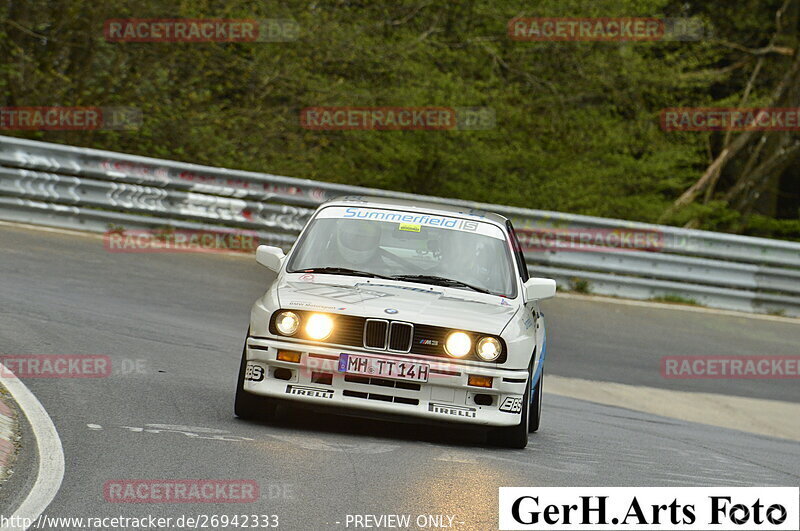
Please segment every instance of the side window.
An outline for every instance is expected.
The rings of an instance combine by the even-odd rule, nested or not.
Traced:
[[[517,262],[523,282],[528,280],[529,276],[525,259],[520,243],[512,224],[511,221],[507,221],[507,227],[512,239],[512,244],[514,251],[515,258]]]

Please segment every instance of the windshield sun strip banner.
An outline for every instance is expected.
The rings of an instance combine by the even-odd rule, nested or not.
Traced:
[[[360,219],[398,224],[399,230],[404,230],[418,232],[417,227],[431,227],[475,233],[501,240],[506,240],[503,230],[496,225],[486,222],[439,215],[427,214],[419,212],[362,207],[343,207],[333,206],[324,208],[318,212],[316,219]]]

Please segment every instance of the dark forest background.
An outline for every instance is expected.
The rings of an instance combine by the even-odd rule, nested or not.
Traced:
[[[3,134],[289,176],[528,207],[800,240],[800,135],[796,132],[666,132],[660,128],[660,109],[679,106],[800,107],[800,0],[675,1],[671,0],[407,1],[390,0],[293,2],[126,0],[0,0],[0,106],[131,106],[142,110],[143,124],[135,131],[10,131]],[[291,18],[301,27],[298,40],[270,43],[107,43],[102,31],[106,18]],[[313,131],[300,127],[299,111],[306,106],[490,106],[496,115],[496,126],[487,130],[429,131]],[[514,17],[694,17],[703,24],[703,38],[691,41],[627,42],[519,42],[508,38],[507,23]]]

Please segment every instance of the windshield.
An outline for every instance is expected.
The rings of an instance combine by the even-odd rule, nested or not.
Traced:
[[[381,276],[486,292],[508,297],[516,297],[515,277],[505,233],[498,227],[486,222],[408,212],[358,207],[328,207],[320,211],[299,240],[287,267],[288,272],[327,269],[327,272],[347,274],[349,270]]]

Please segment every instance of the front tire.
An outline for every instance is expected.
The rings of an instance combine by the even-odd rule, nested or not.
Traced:
[[[235,398],[234,411],[236,416],[243,419],[250,419],[273,420],[276,415],[277,404],[274,399],[253,394],[244,390],[244,381],[247,363],[246,354],[246,342],[245,344],[241,359]]]
[[[488,440],[493,445],[507,448],[522,449],[526,448],[528,441],[529,427],[531,424],[530,414],[531,408],[531,388],[530,381],[532,377],[529,370],[529,376],[522,402],[522,409],[520,417],[520,423],[514,426],[495,428],[489,432]]]
[[[539,430],[542,413],[542,401],[543,389],[544,369],[543,367],[537,383],[532,394],[533,400],[531,404],[531,411],[529,417],[529,432],[533,433]]]

